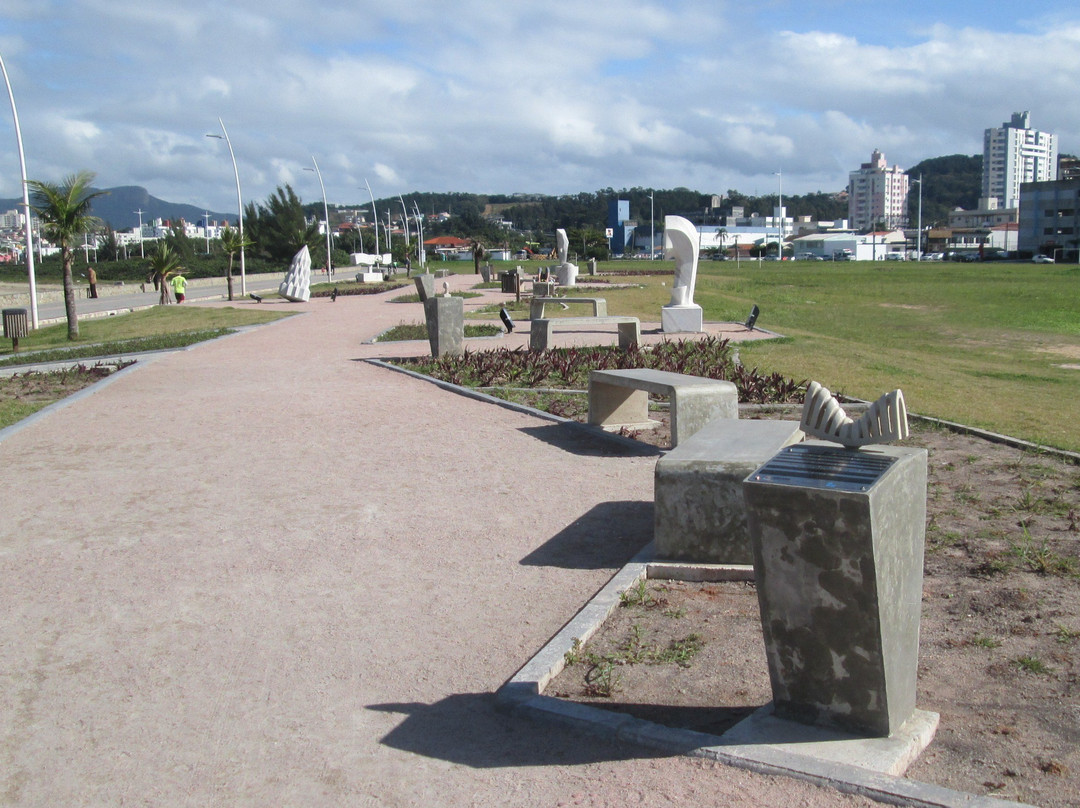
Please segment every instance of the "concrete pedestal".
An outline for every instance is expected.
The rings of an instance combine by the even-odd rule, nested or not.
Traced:
[[[662,332],[667,333],[676,333],[680,332],[699,333],[703,332],[703,312],[701,306],[696,304],[681,306],[666,305],[662,307],[661,314]]]
[[[566,287],[575,286],[578,273],[578,266],[568,263],[558,266],[555,270],[556,278],[560,286]]]
[[[429,297],[424,303],[428,334],[432,355],[437,357],[444,354],[459,355],[464,354],[464,326],[463,299],[456,297]]]
[[[813,441],[786,448],[747,478],[743,487],[749,522],[762,624],[777,717],[804,723],[835,727],[870,736],[888,736],[899,730],[915,710],[916,683],[926,507],[926,450],[882,445],[851,451],[830,443]]]

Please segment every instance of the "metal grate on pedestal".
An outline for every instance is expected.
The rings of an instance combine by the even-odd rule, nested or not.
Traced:
[[[798,444],[782,450],[750,476],[749,481],[853,492],[864,492],[870,489],[894,462],[896,458],[872,453],[866,450],[854,450],[837,447]]]

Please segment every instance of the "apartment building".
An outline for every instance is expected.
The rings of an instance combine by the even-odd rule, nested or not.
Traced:
[[[1010,121],[1003,123],[1001,127],[986,129],[984,135],[982,190],[981,197],[986,198],[996,198],[1000,208],[1018,208],[1022,183],[1052,181],[1058,178],[1058,145],[1056,135],[1032,129],[1030,125],[1030,112],[1013,113]]]
[[[883,154],[875,149],[872,153],[870,162],[861,164],[860,170],[850,172],[848,190],[848,216],[851,227],[857,230],[866,230],[883,223],[889,229],[907,226],[907,204],[909,189],[909,178],[899,166],[889,167]]]

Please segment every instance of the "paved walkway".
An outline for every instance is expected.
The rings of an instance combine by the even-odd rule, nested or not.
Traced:
[[[863,805],[865,801],[803,784],[681,758],[657,758],[641,750],[514,719],[495,711],[492,694],[650,537],[653,456],[616,447],[527,415],[476,401],[356,359],[381,352],[401,353],[401,346],[363,344],[386,326],[422,319],[418,304],[388,304],[398,294],[294,305],[304,315],[156,359],[0,441],[4,491],[0,525],[0,805],[339,806]]]

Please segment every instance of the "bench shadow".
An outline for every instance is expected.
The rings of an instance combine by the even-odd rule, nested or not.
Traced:
[[[565,528],[521,559],[520,564],[528,566],[540,566],[570,569],[596,569],[617,568],[623,566],[653,539],[654,504],[650,501],[613,501],[596,505]]]
[[[658,457],[665,452],[658,447],[616,435],[606,434],[601,430],[574,423],[557,423],[538,426],[521,428],[521,432],[562,450],[580,456],[624,457]]]
[[[405,719],[379,741],[386,746],[427,757],[480,769],[505,767],[577,765],[610,761],[666,757],[671,755],[605,739],[601,735],[567,731],[565,727],[523,721],[496,710],[495,694],[483,693],[454,694],[430,705],[418,702],[367,705],[368,710],[405,715]]]

